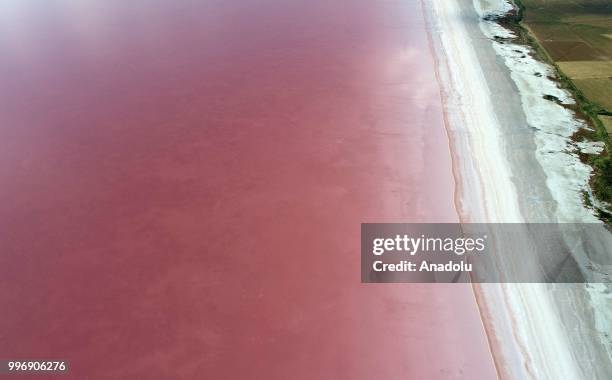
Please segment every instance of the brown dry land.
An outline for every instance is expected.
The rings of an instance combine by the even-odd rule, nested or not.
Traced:
[[[533,44],[540,55],[555,64],[561,74],[559,80],[562,86],[572,91],[578,101],[577,110],[595,126],[595,130],[590,132],[581,131],[576,137],[606,142],[607,149],[600,155],[583,158],[595,169],[591,181],[591,185],[597,198],[612,204],[612,115],[612,0],[514,0],[523,10],[521,23],[529,32],[528,41]],[[609,210],[597,209],[600,217],[612,225],[612,214]]]
[[[521,0],[526,9],[524,22],[535,36],[551,58],[566,76],[570,78],[589,100],[608,111],[612,111],[612,2],[608,0]]]
[[[601,118],[604,125],[606,129],[609,134],[612,134],[612,116],[602,116]]]

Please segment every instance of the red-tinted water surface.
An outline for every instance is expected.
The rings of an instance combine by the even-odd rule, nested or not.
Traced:
[[[452,173],[438,92],[419,1],[144,0],[7,0],[0,8],[0,358],[68,360],[73,379],[488,379],[495,376],[474,299],[468,287],[360,283],[359,238],[360,222],[454,221]]]

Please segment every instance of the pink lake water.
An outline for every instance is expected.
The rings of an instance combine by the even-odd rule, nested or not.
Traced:
[[[439,95],[419,1],[141,0],[128,1],[10,0],[0,4],[0,305],[0,358],[63,359],[70,362],[70,379],[195,379],[199,378],[310,379],[492,379],[495,373],[473,294],[466,285],[360,284],[359,234],[361,222],[456,222],[453,200],[454,184]]]

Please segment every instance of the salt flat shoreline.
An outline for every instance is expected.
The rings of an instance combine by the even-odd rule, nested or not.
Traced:
[[[572,156],[564,155],[565,135],[577,127],[560,106],[552,111],[552,116],[558,115],[559,121],[550,123],[562,130],[541,132],[548,136],[552,131],[558,134],[547,147],[560,152],[557,158],[542,153],[543,142],[530,126],[538,123],[533,109],[525,109],[525,101],[541,105],[535,111],[551,113],[551,104],[541,102],[541,94],[529,87],[530,82],[511,69],[513,59],[530,59],[527,47],[516,47],[515,57],[502,50],[510,47],[494,46],[488,29],[496,25],[484,24],[476,8],[482,13],[485,6],[501,13],[512,8],[506,1],[459,0],[455,1],[434,0],[424,3],[438,66],[438,75],[445,104],[445,118],[451,143],[458,191],[457,208],[463,222],[557,222],[574,216],[574,221],[593,221],[592,215],[570,192],[579,192],[588,176],[584,168],[572,161]],[[521,378],[556,379],[560,378],[589,379],[606,378],[610,373],[609,356],[600,342],[601,334],[592,332],[597,330],[588,292],[581,285],[520,284],[474,285],[475,293],[488,334],[499,377],[511,379]],[[572,101],[550,81],[535,84],[567,101]],[[539,64],[531,62],[516,62],[529,68]],[[547,70],[542,66],[537,66],[537,70]],[[505,33],[497,28],[494,33]]]

